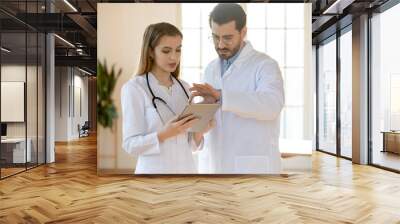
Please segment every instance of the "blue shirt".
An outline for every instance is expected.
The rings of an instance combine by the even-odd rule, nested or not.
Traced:
[[[227,70],[228,70],[230,66],[238,57],[241,51],[244,47],[245,43],[244,44],[242,47],[235,55],[228,59],[227,60],[223,59],[221,61],[221,78],[224,74]]]

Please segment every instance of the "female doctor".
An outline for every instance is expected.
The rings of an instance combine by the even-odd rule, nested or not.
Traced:
[[[181,53],[182,33],[174,26],[168,23],[157,23],[147,27],[144,34],[138,74],[123,85],[121,94],[123,129],[123,148],[127,152],[138,157],[135,174],[180,174],[197,173],[197,171],[192,152],[201,149],[203,142],[203,134],[213,127],[213,121],[203,133],[191,133],[187,131],[198,120],[193,115],[177,120],[177,116],[183,111],[189,100],[190,96],[189,85],[185,82],[179,79],[179,70]]]

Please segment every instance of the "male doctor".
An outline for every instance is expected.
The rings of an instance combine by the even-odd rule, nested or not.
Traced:
[[[254,50],[250,42],[244,40],[247,32],[246,23],[246,14],[239,4],[223,3],[217,5],[210,14],[209,22],[212,32],[212,38],[218,57],[207,66],[202,80],[204,84],[194,84],[191,89],[193,96],[203,96],[205,102],[217,102],[221,103],[221,108],[216,114],[216,127],[205,136],[206,151],[207,155],[201,155],[201,158],[208,157],[206,161],[199,159],[200,167],[208,167],[208,170],[201,172],[221,174],[239,174],[243,173],[254,174],[277,174],[281,172],[281,159],[279,149],[280,113],[284,105],[284,97],[283,82],[278,64],[275,60],[263,53]]]

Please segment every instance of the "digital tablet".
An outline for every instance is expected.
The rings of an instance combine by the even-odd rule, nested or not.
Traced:
[[[183,118],[192,114],[197,118],[199,118],[199,122],[198,120],[189,130],[191,132],[200,132],[206,129],[207,126],[209,122],[214,116],[217,110],[220,106],[220,104],[189,104],[178,117],[178,121],[179,120]]]

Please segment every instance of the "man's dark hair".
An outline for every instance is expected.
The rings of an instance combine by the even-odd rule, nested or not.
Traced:
[[[231,3],[220,3],[216,6],[215,6],[210,15],[209,20],[209,24],[211,28],[212,21],[220,25],[228,23],[232,21],[236,21],[236,29],[241,32],[242,28],[246,25],[246,15],[243,9],[239,4]]]

